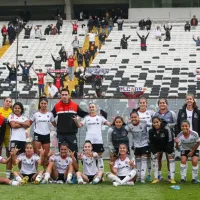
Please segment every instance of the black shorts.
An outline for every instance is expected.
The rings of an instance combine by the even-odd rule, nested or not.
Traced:
[[[104,146],[103,148],[103,144],[92,144],[93,152],[102,153],[105,151]]]
[[[172,142],[170,143],[168,143],[170,144],[165,147],[156,148],[152,150],[153,155],[154,154],[158,152],[164,152],[168,154],[172,154],[174,151],[174,143]]]
[[[62,143],[66,143],[68,144],[68,148],[73,152],[76,151],[74,152],[78,152],[77,139],[76,135],[60,135],[59,132],[57,136],[58,142],[58,144],[59,150]]]
[[[56,177],[56,182],[58,180],[62,180],[64,183],[66,180],[64,176],[64,174],[60,174],[59,172],[57,179]]]
[[[190,152],[190,150],[181,150],[181,156],[185,156],[188,157],[188,155]],[[199,150],[196,150],[193,155],[192,158],[194,156],[199,157]]]
[[[36,174],[34,173],[32,174],[21,174],[23,177],[28,176],[29,178],[28,182],[33,182],[33,176]]]
[[[86,175],[88,178],[89,182],[92,182],[93,180],[96,175]]]
[[[50,144],[50,134],[46,135],[42,135],[34,132],[34,141],[39,142],[42,144]]]
[[[14,141],[10,141],[10,150],[11,152],[12,148],[16,148],[15,147],[19,149],[18,153],[24,153],[25,151],[26,142],[24,141],[20,141],[12,140]]]
[[[141,156],[145,154],[147,154],[148,156],[149,152],[149,146],[144,146],[146,147],[136,148],[135,149],[134,155],[137,156]]]

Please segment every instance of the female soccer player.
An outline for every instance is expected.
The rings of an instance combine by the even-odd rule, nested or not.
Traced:
[[[111,155],[110,153],[110,158],[113,158],[113,155],[117,156],[119,153],[119,145],[122,144],[122,143],[127,145],[127,146],[129,150],[129,143],[128,132],[125,128],[125,124],[123,118],[119,116],[116,116],[113,122],[113,126],[108,129],[107,136],[108,145]]]
[[[30,124],[28,118],[23,115],[24,111],[24,107],[23,106],[20,102],[16,102],[13,106],[13,112],[8,118],[8,120],[10,124],[11,129],[10,146],[11,149],[16,147],[19,149],[19,153],[23,153],[25,152],[26,138],[26,129],[30,127]]]
[[[111,125],[103,116],[99,115],[97,115],[97,111],[96,106],[94,103],[90,103],[89,106],[89,115],[86,116],[80,124],[76,116],[73,118],[78,128],[85,126],[87,130],[86,132],[86,136],[85,141],[87,140],[91,141],[93,149],[93,151],[98,153],[98,168],[103,171],[104,169],[104,165],[102,157],[102,153],[104,152],[103,142],[102,133],[102,126],[105,125],[109,126]]]
[[[12,108],[11,110],[12,104],[12,99],[9,97],[8,97],[4,98],[4,100],[3,107],[0,107],[0,115],[2,115],[4,117],[7,124],[6,123],[6,128],[4,140],[3,142],[6,149],[6,156],[9,157],[9,148],[10,132],[10,125],[9,127],[8,122],[7,120],[9,116],[12,112]],[[0,156],[2,153],[3,143],[1,147],[0,145]]]
[[[187,163],[188,157],[191,157],[192,163],[192,183],[194,184],[198,183],[198,164],[199,152],[198,148],[200,144],[200,139],[198,133],[190,129],[190,122],[187,120],[183,120],[181,124],[181,130],[182,130],[175,139],[176,144],[176,148],[181,150],[181,166],[180,164],[181,172],[181,183],[185,183],[186,182],[187,168]]]
[[[176,113],[175,115],[174,111],[168,110],[168,103],[167,99],[163,98],[162,98],[158,100],[159,111],[154,114],[154,116],[158,116],[162,119],[164,119],[167,123],[171,130],[171,132],[174,139],[175,127],[177,119],[176,118]],[[162,155],[164,154],[160,154],[160,156],[158,160],[159,164],[158,179],[161,180],[162,180],[161,167],[162,169]],[[168,181],[171,181],[169,165],[169,161],[167,156],[166,155],[167,160],[168,172]],[[173,140],[172,143],[174,144]]]
[[[155,115],[152,119],[152,129],[149,130],[149,141],[150,149],[153,155],[154,169],[154,181],[151,183],[157,183],[159,182],[158,177],[158,160],[160,156],[161,153],[165,152],[167,155],[169,161],[170,167],[170,174],[171,180],[169,181],[173,184],[175,184],[176,183],[174,179],[175,171],[174,149],[173,140],[170,128],[168,127],[166,122],[161,119],[160,117],[156,116]]]
[[[82,161],[83,165],[83,172],[78,171],[76,174],[77,176],[78,184],[83,184],[90,183],[96,184],[100,182],[102,178],[103,174],[103,172],[97,168],[96,162],[98,158],[98,154],[92,150],[92,143],[88,140],[86,140],[83,147],[84,153],[82,153],[79,155],[79,159]]]
[[[10,179],[4,177],[0,177],[0,184],[5,184],[15,186],[20,185],[20,183],[16,181],[13,180],[12,182]],[[3,164],[7,164],[11,161],[11,157],[10,157],[6,159],[0,156],[0,163]]]
[[[57,154],[55,154],[50,157],[48,166],[46,169],[46,173],[44,174],[44,178],[42,182],[43,183],[45,184],[48,183],[50,178],[51,178],[59,184],[68,183],[72,183],[71,178],[72,180],[72,175],[75,169],[77,172],[78,168],[78,165],[73,153],[71,153],[69,149],[67,144],[61,144],[60,148],[60,152]]]
[[[147,124],[147,122],[143,120],[140,120],[137,112],[138,111],[133,109],[132,113],[130,114],[131,118],[131,123],[128,123],[126,126],[126,130],[130,133],[132,134],[132,145],[135,149],[133,150],[135,150],[134,155],[135,153],[136,161],[137,175],[138,181],[139,179],[141,183],[145,183],[145,177],[147,166],[147,159],[149,152],[148,138],[148,134],[147,127],[151,126],[149,125],[151,124]]]
[[[41,147],[45,150],[45,154],[44,155],[45,159],[46,159],[50,149],[50,128],[51,123],[54,127],[56,127],[56,123],[53,116],[52,112],[47,111],[48,101],[46,97],[41,97],[39,101],[38,110],[33,115],[30,120],[31,125],[32,124],[34,123],[34,140],[33,144],[34,148],[34,152],[38,155],[39,155],[39,149],[41,149]]]
[[[135,169],[135,163],[134,159],[130,160],[128,157],[128,146],[127,148],[126,144],[120,144],[119,147],[119,155],[118,159],[114,162],[110,162],[110,164],[111,174],[109,171],[106,175],[106,177],[112,181],[113,181],[113,186],[124,185],[134,185],[134,182],[136,178],[136,173],[137,173]]]
[[[26,182],[31,182],[35,181],[36,185],[37,184],[41,181],[42,177],[42,172],[37,172],[38,163],[40,165],[44,164],[43,163],[44,159],[44,152],[46,151],[41,148],[40,151],[40,157],[36,154],[34,153],[33,146],[31,143],[27,143],[25,147],[25,153],[22,153],[17,156],[17,159],[16,157],[16,153],[17,153],[19,149],[16,148],[15,147],[13,155],[11,152],[12,158],[12,163],[15,165],[21,164],[21,167],[20,172],[13,172],[14,175],[17,182],[18,180],[18,182],[23,185],[28,183]]]
[[[149,124],[153,123],[152,122],[152,118],[154,114],[153,111],[149,110],[147,110],[147,99],[144,97],[140,97],[138,103],[139,107],[138,108],[138,112],[140,120],[144,120]],[[147,181],[151,181],[152,180],[151,177],[151,152],[150,152],[147,158],[147,168],[148,174],[146,178]],[[147,130],[149,130],[148,128]]]

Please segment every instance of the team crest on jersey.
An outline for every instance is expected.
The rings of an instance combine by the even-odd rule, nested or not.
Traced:
[[[125,136],[126,134],[126,132],[122,132],[122,136]]]
[[[148,111],[147,113],[146,111],[146,115],[149,115]]]
[[[125,161],[125,164],[128,164],[128,161]]]
[[[184,112],[181,116],[181,117],[185,117],[185,116]]]
[[[49,118],[49,115],[46,116]]]
[[[96,121],[98,121],[98,118],[96,118]]]
[[[164,133],[161,133],[160,136],[162,138],[166,137],[165,136]]]
[[[198,118],[198,117],[197,113],[194,113],[194,118]]]
[[[142,126],[138,126],[140,127],[138,128],[142,130]]]

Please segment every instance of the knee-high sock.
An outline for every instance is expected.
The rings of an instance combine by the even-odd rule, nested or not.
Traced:
[[[136,175],[136,170],[134,169],[120,182],[123,184],[127,183],[129,181],[135,177]]]
[[[197,179],[198,177],[198,165],[196,166],[192,166],[192,179]]]
[[[144,180],[145,178],[146,171],[147,167],[147,157],[142,156],[141,161],[141,180]]]
[[[154,178],[157,179],[158,179],[158,162],[157,155],[155,155],[153,156],[153,160],[154,174]]]
[[[181,179],[185,179],[186,177],[187,171],[186,164],[180,164],[180,167]]]
[[[148,175],[151,175],[151,157],[147,157],[147,165],[148,171]]]
[[[106,175],[108,179],[114,182],[115,181],[121,184],[121,180],[115,175],[111,173],[107,173]]]
[[[136,158],[136,164],[137,174],[137,178],[140,179],[141,179],[141,158]]]
[[[98,168],[100,171],[104,171],[104,164],[102,156],[99,156],[98,159]]]
[[[169,162],[170,174],[171,179],[174,179],[175,173],[175,162],[174,157],[173,159],[169,159]]]

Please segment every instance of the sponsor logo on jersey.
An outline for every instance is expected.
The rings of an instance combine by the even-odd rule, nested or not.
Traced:
[[[138,128],[142,130],[142,126],[138,126],[140,127]]]

